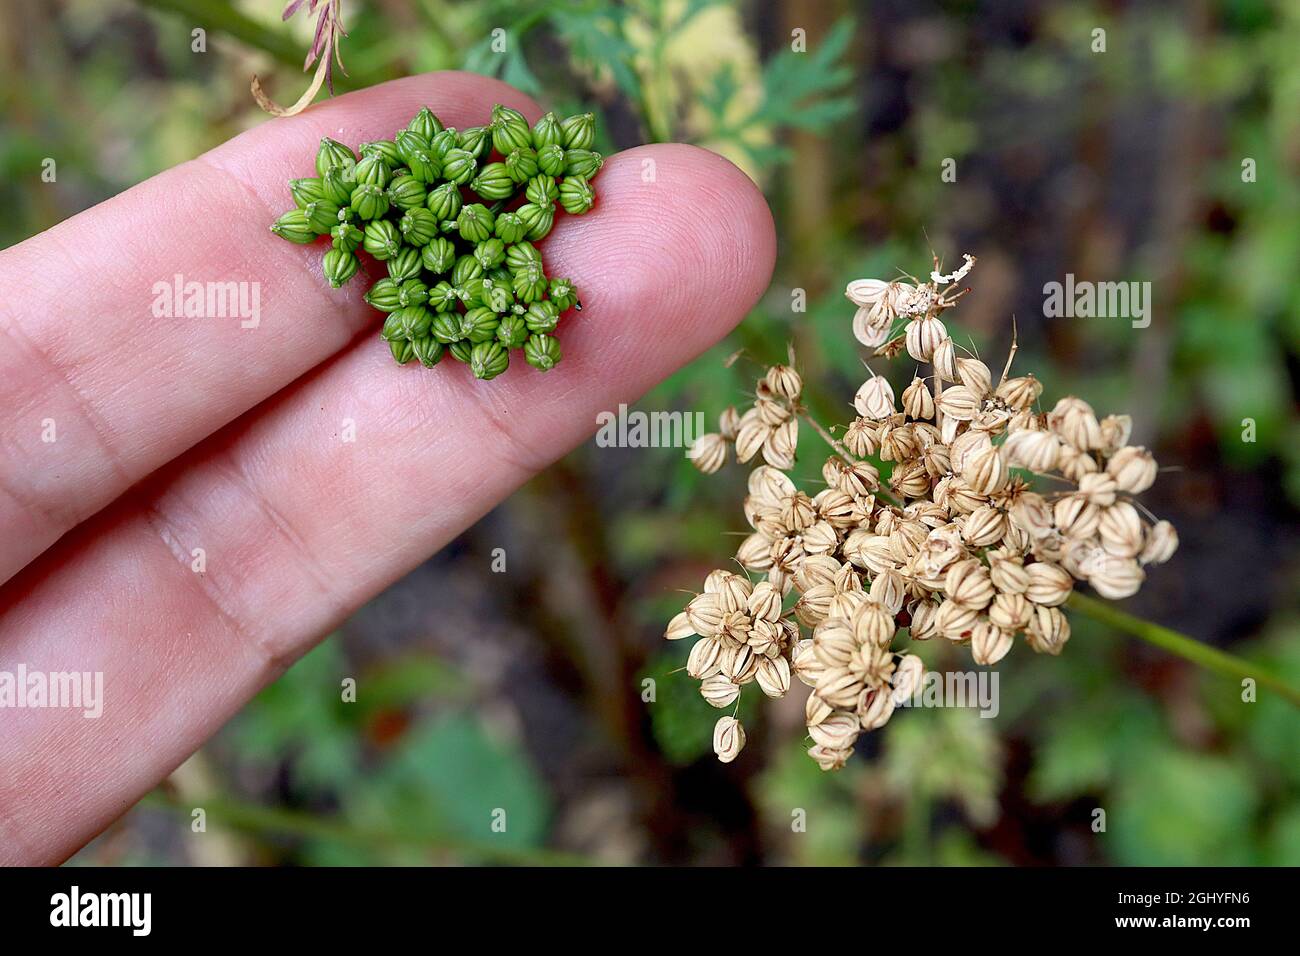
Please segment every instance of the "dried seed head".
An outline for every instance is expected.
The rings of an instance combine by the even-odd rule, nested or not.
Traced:
[[[978,610],[987,606],[996,593],[987,569],[977,559],[966,559],[955,564],[947,571],[944,582],[944,591],[951,603]]]
[[[975,663],[986,666],[994,664],[1001,660],[1011,649],[1013,642],[1012,632],[1002,628],[986,620],[981,620],[971,632],[971,652]]]
[[[1020,430],[1008,436],[1004,444],[1009,463],[1015,467],[1024,468],[1035,473],[1048,473],[1056,467],[1059,457],[1061,441],[1056,435],[1048,431]]]
[[[945,416],[958,422],[972,420],[979,409],[980,400],[977,394],[967,386],[961,385],[956,385],[951,388],[945,389],[942,395],[936,402],[938,410]]]
[[[946,338],[936,346],[931,357],[931,362],[937,375],[945,383],[956,383],[959,378],[956,348],[951,338]]]
[[[1113,477],[1119,490],[1135,494],[1145,491],[1153,484],[1157,474],[1157,464],[1152,455],[1144,447],[1126,446],[1117,450],[1107,463],[1106,472]]]
[[[1179,542],[1176,531],[1169,521],[1160,520],[1153,525],[1147,530],[1146,542],[1140,558],[1142,564],[1160,564],[1169,560],[1177,549]]]
[[[687,614],[683,611],[674,616],[669,623],[664,635],[666,640],[678,640],[695,635],[695,632]]]
[[[746,739],[744,729],[738,720],[732,717],[724,716],[715,724],[713,739],[713,749],[719,760],[724,763],[729,763],[737,757],[745,745]]]
[[[1059,655],[1070,636],[1070,625],[1064,614],[1056,607],[1035,606],[1027,628],[1027,633],[1030,645],[1036,652]]]
[[[1025,595],[1018,593],[999,592],[995,597],[988,610],[988,621],[999,628],[1013,634],[1026,626],[1033,611],[1033,606]]]
[[[860,415],[869,419],[882,420],[895,413],[895,399],[893,391],[889,383],[883,376],[874,375],[860,387],[855,397],[854,405]]]
[[[1032,375],[1008,379],[998,386],[996,396],[1012,409],[1022,410],[1032,408],[1037,401],[1042,391],[1042,384]]]
[[[845,292],[846,298],[860,308],[875,306],[885,295],[889,288],[889,284],[881,280],[873,279],[858,279],[849,283]]]
[[[792,419],[770,431],[762,447],[764,459],[768,464],[781,470],[788,470],[794,466],[798,435],[798,420]]]
[[[947,330],[939,318],[918,318],[909,322],[906,328],[906,346],[909,355],[918,362],[929,362],[939,344],[948,338]]]
[[[809,694],[805,704],[805,724],[810,727],[821,723],[831,716],[835,711],[814,692]]]
[[[719,709],[726,708],[736,701],[740,694],[740,687],[719,673],[702,680],[700,692],[704,699],[712,706]]]
[[[1112,600],[1117,600],[1129,597],[1137,592],[1145,578],[1145,574],[1136,560],[1111,557],[1098,563],[1088,576],[1088,582],[1102,597]]]
[[[808,750],[808,754],[818,765],[821,770],[826,771],[838,770],[843,768],[853,753],[852,747],[842,750],[826,748],[820,745],[815,745]]]
[[[830,750],[846,750],[852,747],[860,733],[859,721],[853,714],[837,713],[816,725],[808,728],[809,734],[818,745]]]
[[[790,402],[797,401],[801,395],[802,387],[802,378],[791,368],[784,365],[777,365],[769,368],[765,377],[766,384],[772,393]]]
[[[734,442],[739,428],[740,416],[735,406],[730,406],[719,415],[719,432],[726,441]]]
[[[855,709],[861,729],[867,731],[881,728],[888,722],[896,706],[893,694],[883,689],[867,689],[860,696]]]
[[[958,379],[962,385],[970,389],[973,394],[982,399],[990,395],[992,391],[992,379],[990,370],[986,364],[974,358],[959,358],[956,363],[957,367]]]
[[[1081,399],[1074,397],[1067,397],[1060,399],[1048,416],[1048,427],[1065,442],[1081,452],[1099,448],[1104,444],[1099,423],[1090,405]]]
[[[719,663],[722,651],[721,643],[713,638],[706,637],[696,642],[693,646],[688,658],[686,667],[688,675],[695,679],[702,680],[719,673],[721,668]]]
[[[791,670],[788,662],[782,655],[774,658],[765,658],[759,662],[755,680],[764,694],[770,698],[782,698],[789,690],[791,678]]]
[[[919,689],[925,673],[924,665],[920,657],[913,654],[904,654],[899,656],[891,682],[893,687],[892,699],[897,703],[911,699]]]
[[[849,425],[845,432],[844,443],[849,452],[856,457],[863,458],[874,454],[878,446],[879,425],[864,417],[859,417]]]
[[[695,467],[700,471],[706,474],[716,473],[727,461],[728,442],[718,433],[708,433],[699,437],[692,445],[688,455]]]
[[[751,460],[764,446],[772,429],[756,415],[752,417],[748,414],[742,418],[736,437],[736,452],[738,461],[743,464]]]
[[[1103,548],[1111,555],[1123,558],[1136,558],[1142,551],[1145,543],[1143,525],[1136,508],[1128,502],[1118,501],[1103,510],[1098,528],[1098,532]]]
[[[999,448],[990,447],[970,457],[962,471],[962,478],[976,494],[987,496],[1000,491],[1006,484],[1009,477],[1009,470]]]
[[[1028,585],[1025,591],[1026,597],[1035,604],[1042,606],[1058,606],[1066,601],[1073,589],[1073,581],[1069,573],[1057,565],[1045,562],[1036,562],[1025,567],[1028,577]]]

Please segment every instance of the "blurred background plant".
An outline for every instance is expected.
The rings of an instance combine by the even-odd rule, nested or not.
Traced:
[[[651,140],[689,140],[724,153],[762,185],[776,213],[782,253],[771,292],[733,336],[643,399],[640,409],[716,413],[751,389],[759,367],[793,345],[831,420],[843,420],[862,367],[845,344],[852,308],[840,295],[846,280],[928,268],[930,251],[981,258],[960,330],[984,357],[1005,355],[1013,314],[1020,329],[1018,367],[1047,381],[1046,401],[1068,392],[1135,417],[1135,438],[1170,465],[1145,500],[1180,529],[1182,548],[1125,607],[1300,680],[1297,532],[1300,497],[1300,285],[1293,281],[1300,243],[1300,9],[1284,0],[970,3],[629,0],[622,2],[346,0],[341,91],[429,69],[464,68],[503,77],[557,110],[599,109],[606,152]],[[721,767],[708,751],[713,712],[681,672],[686,649],[660,641],[664,623],[743,528],[740,469],[703,482],[676,449],[602,448],[590,442],[516,494],[462,538],[371,603],[253,703],[164,786],[75,859],[83,863],[687,862],[691,863],[1300,864],[1300,712],[1266,691],[1244,704],[1241,687],[1075,613],[1073,639],[1059,660],[1015,650],[1000,666],[1001,713],[990,721],[973,710],[909,710],[866,739],[846,771],[824,775],[802,754],[800,698],[744,716],[751,743],[737,763]],[[282,25],[278,0],[10,0],[1,11],[0,172],[3,248],[265,119],[248,93],[255,72],[275,99],[291,103],[311,80],[301,71],[313,24],[303,15]],[[1153,282],[1155,320],[1144,330],[1122,320],[1044,318],[1043,285],[1065,277]],[[799,470],[813,474],[825,453],[807,433]],[[968,668],[943,647],[925,647],[928,665]],[[508,574],[489,572],[495,547],[506,547]],[[191,832],[193,806],[207,810],[207,833]],[[57,183],[39,182],[44,159],[58,162]],[[357,680],[356,703],[340,700],[344,680]]]

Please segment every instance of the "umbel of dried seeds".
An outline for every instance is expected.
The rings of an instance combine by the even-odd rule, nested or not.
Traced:
[[[857,417],[834,436],[801,405],[802,379],[789,366],[773,366],[757,384],[752,408],[722,412],[718,432],[700,436],[690,454],[701,472],[717,472],[733,455],[741,464],[763,459],[750,474],[743,512],[752,529],[734,557],[748,575],[720,569],[708,574],[703,588],[667,626],[666,639],[695,638],[685,667],[710,705],[728,709],[751,682],[770,698],[784,697],[794,676],[811,689],[805,709],[811,756],[824,771],[844,767],[860,734],[884,726],[898,704],[914,696],[925,674],[920,658],[895,645],[904,628],[910,641],[940,639],[967,646],[977,665],[997,664],[1021,637],[1036,653],[1060,654],[1071,633],[1062,607],[1079,580],[1107,599],[1127,598],[1141,587],[1146,567],[1167,561],[1179,545],[1171,523],[1154,519],[1135,499],[1157,478],[1157,464],[1148,449],[1129,444],[1131,422],[1127,414],[1101,417],[1081,398],[1064,397],[1045,413],[1038,404],[1043,385],[1031,375],[1010,377],[1015,343],[999,379],[975,356],[962,354],[939,317],[970,290],[955,291],[976,262],[968,255],[959,270],[944,276],[936,262],[927,282],[865,279],[850,282],[845,294],[856,307],[852,334],[877,357],[893,358],[905,350],[920,370],[897,398],[887,379],[872,372],[853,398]],[[822,468],[823,488],[806,493],[791,479],[800,418],[813,427],[834,449]],[[736,759],[746,738],[735,716],[724,716],[715,729],[714,750],[723,763]],[[873,459],[892,466],[883,483]],[[1049,479],[1042,490],[1033,490],[1036,477]]]
[[[324,137],[316,157],[316,176],[289,181],[294,207],[271,225],[271,231],[289,241],[306,245],[327,236],[331,245],[322,257],[322,275],[336,289],[361,273],[361,252],[385,264],[388,275],[371,285],[365,301],[386,316],[381,333],[399,365],[415,360],[431,368],[446,354],[469,365],[476,378],[492,379],[507,369],[512,351],[541,372],[553,368],[562,358],[555,332],[565,311],[582,309],[573,280],[547,276],[537,243],[552,230],[557,206],[573,216],[589,212],[596,198],[592,182],[604,159],[592,149],[596,132],[590,112],[561,119],[549,112],[531,127],[521,113],[497,104],[487,125],[458,130],[446,126],[426,107],[390,139],[360,144],[360,158],[343,143]]]

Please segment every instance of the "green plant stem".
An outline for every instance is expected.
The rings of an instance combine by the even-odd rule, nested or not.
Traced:
[[[1074,592],[1068,600],[1068,606],[1102,623],[1161,648],[1196,665],[1232,678],[1248,678],[1277,693],[1294,705],[1300,707],[1300,690],[1287,684],[1284,680],[1261,666],[1203,643],[1166,627],[1128,614],[1108,602]]]
[[[378,846],[397,848],[415,848],[432,852],[453,852],[466,858],[486,863],[547,866],[587,866],[591,862],[577,855],[540,848],[499,845],[420,833],[411,833],[355,827],[334,819],[288,810],[252,805],[215,797],[204,799],[190,797],[182,798],[156,789],[141,800],[139,806],[188,815],[196,808],[202,808],[214,822],[240,832],[257,833],[278,833],[372,849]]]

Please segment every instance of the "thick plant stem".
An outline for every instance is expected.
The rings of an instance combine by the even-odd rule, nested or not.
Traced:
[[[1300,707],[1300,690],[1287,684],[1284,680],[1261,666],[1203,643],[1176,631],[1131,615],[1107,602],[1075,592],[1068,600],[1068,606],[1102,623],[1152,644],[1208,670],[1236,679],[1250,678],[1259,685],[1275,692],[1295,706]]]

